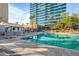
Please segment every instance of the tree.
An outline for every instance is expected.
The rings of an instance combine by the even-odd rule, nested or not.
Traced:
[[[68,16],[66,12],[65,12],[61,13],[61,15],[62,19],[61,19],[57,21],[56,22],[54,26],[54,28],[65,29],[66,25],[66,24],[68,21],[69,16]]]
[[[65,12],[61,14],[62,20],[61,21],[63,29],[68,29],[66,28],[71,29],[73,27],[74,21],[73,22],[71,16],[67,15],[69,14]]]
[[[54,26],[54,28],[58,28],[61,29],[59,28],[64,29],[72,29],[75,23],[76,24],[77,23],[79,18],[78,17],[78,16],[75,17],[74,15],[73,19],[71,15],[70,17],[66,12],[62,13],[61,14],[61,18],[62,16],[61,20],[56,22]],[[75,19],[76,19],[76,20],[75,21]]]
[[[49,16],[50,20],[53,20],[53,15],[52,14]]]
[[[57,21],[56,22],[53,27],[53,29],[57,29],[61,27],[61,21],[59,20]]]
[[[30,16],[30,20],[32,20],[36,17],[33,15],[32,15]]]
[[[77,28],[75,29],[79,28],[79,14],[77,14],[73,13],[72,16],[72,21],[74,22],[73,27],[73,28]]]
[[[36,17],[36,16],[37,15],[33,14],[29,17],[32,22]],[[33,27],[33,21],[32,23],[32,29]]]
[[[79,14],[77,14],[73,13],[72,16],[73,21],[77,23],[79,23]]]

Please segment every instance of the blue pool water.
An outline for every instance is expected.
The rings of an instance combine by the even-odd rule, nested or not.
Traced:
[[[37,43],[50,45],[55,46],[66,48],[71,49],[79,50],[79,36],[66,35],[62,35],[50,34],[41,34],[36,36],[30,37],[25,37],[21,39],[28,41],[26,42],[33,42]]]

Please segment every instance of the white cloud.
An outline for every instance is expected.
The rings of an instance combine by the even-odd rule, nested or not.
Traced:
[[[31,14],[27,13],[25,12],[27,11],[22,10],[11,5],[9,5],[9,22],[13,23],[18,22],[21,24],[24,23],[29,23],[29,15]]]
[[[9,5],[9,12],[20,15],[21,14],[25,13],[26,12],[22,10],[11,5]]]

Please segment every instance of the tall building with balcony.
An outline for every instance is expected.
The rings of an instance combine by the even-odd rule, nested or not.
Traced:
[[[61,3],[31,3],[30,6],[30,15],[34,15],[33,14],[37,16],[32,20],[31,19],[31,23],[35,23],[39,25],[46,26],[52,26],[56,21],[57,20],[61,18],[60,14],[62,13],[60,12],[65,12],[66,10],[66,4],[65,3],[59,4]],[[50,16],[54,17],[52,18],[54,19],[50,19]]]
[[[62,12],[66,12],[70,14],[76,12],[76,10],[78,14],[79,8],[76,7],[79,7],[79,4],[69,3],[70,4],[62,3],[31,3],[30,6],[30,15],[31,15],[35,14],[36,16],[32,21],[31,19],[31,23],[37,23],[38,25],[47,26],[45,25],[50,26],[52,26],[56,21],[61,19],[62,18],[61,15]],[[52,14],[53,19],[50,19],[50,17]]]
[[[3,17],[1,18],[3,23],[4,20],[4,22],[8,22],[8,3],[0,3],[0,17]]]

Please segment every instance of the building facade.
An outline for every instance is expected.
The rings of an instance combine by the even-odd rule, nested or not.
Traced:
[[[0,3],[0,17],[2,17],[2,21],[7,22],[8,22],[8,3]]]
[[[61,15],[59,15],[63,12],[66,12],[66,4],[64,3],[60,4],[62,3],[31,3],[30,6],[30,15],[35,15],[36,16],[32,21],[31,19],[31,23],[35,23],[39,25],[46,26],[51,26],[59,19],[61,19]],[[54,19],[49,18],[52,17]]]

